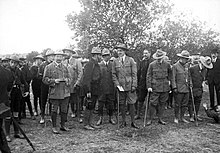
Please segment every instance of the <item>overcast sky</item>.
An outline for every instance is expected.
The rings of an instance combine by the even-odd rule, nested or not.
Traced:
[[[41,52],[43,49],[48,48],[57,49],[66,47],[71,41],[71,36],[73,36],[73,32],[71,32],[65,21],[65,16],[69,13],[73,11],[80,12],[80,5],[78,0],[0,0],[0,54],[21,53],[27,53],[33,51],[37,51]],[[216,29],[220,32],[220,0],[173,0],[179,9],[184,10],[192,10],[194,14],[209,22],[212,25],[216,24]]]

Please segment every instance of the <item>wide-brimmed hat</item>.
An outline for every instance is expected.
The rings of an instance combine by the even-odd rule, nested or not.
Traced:
[[[20,61],[18,57],[14,55],[15,56],[11,56],[9,59],[11,60],[19,63]]]
[[[33,60],[40,59],[45,60],[42,55],[38,55],[34,57],[33,56]]]
[[[160,59],[164,58],[165,55],[166,57],[166,52],[165,52],[160,49],[159,49],[155,52],[157,53],[154,53],[152,57],[155,59]]]
[[[54,54],[55,55],[61,55],[66,56],[68,55],[62,52],[64,51],[59,49],[55,51]]]
[[[92,54],[101,54],[101,49],[98,47],[93,47],[91,53]]]
[[[52,51],[51,49],[47,51],[45,57],[52,55],[55,55],[53,49]]]
[[[110,53],[109,49],[105,48],[102,50],[102,56],[109,55],[110,55]]]
[[[25,61],[27,59],[23,57],[20,57],[19,60],[21,61]]]
[[[204,58],[204,56],[200,56],[200,60],[199,58],[200,61],[206,68],[211,69],[213,68],[213,66],[211,58],[209,56],[205,56]]]
[[[190,54],[187,50],[183,50],[182,52],[177,54],[178,57],[189,59],[191,58]]]
[[[121,44],[119,44],[114,48],[117,49],[119,48],[124,50],[127,51],[128,51],[128,49],[125,44],[119,43]]]
[[[71,49],[62,49],[64,53],[69,52],[73,53],[73,54],[77,52]]]
[[[6,57],[2,59],[2,63],[4,61],[9,61],[10,59]]]

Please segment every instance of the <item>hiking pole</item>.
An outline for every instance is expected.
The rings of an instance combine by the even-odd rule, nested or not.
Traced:
[[[192,102],[194,113],[196,126],[198,126],[197,114],[196,113],[194,99],[192,87],[190,87],[190,91],[192,100]]]
[[[148,109],[149,102],[150,98],[150,92],[147,92],[147,100],[145,108],[144,122],[144,128],[145,126],[147,117]]]
[[[22,129],[19,125],[17,121],[14,119],[13,115],[11,115],[11,118],[13,122],[15,125],[16,126],[17,126],[19,130],[24,137],[27,141],[29,145],[33,148],[33,151],[36,151],[33,145]]]

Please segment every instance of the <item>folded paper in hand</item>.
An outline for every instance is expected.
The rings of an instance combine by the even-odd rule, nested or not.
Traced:
[[[122,86],[117,86],[117,87],[119,91],[124,91],[124,90]]]

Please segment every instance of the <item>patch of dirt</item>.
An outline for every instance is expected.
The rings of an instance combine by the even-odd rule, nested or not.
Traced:
[[[51,129],[51,124],[49,121],[49,115],[47,118],[48,120],[45,125],[40,125],[39,122],[40,118],[38,116],[37,120],[26,119],[22,120],[25,124],[21,126],[24,131],[33,144],[36,150],[35,153],[142,153],[146,152],[151,153],[177,153],[181,152],[188,153],[211,153],[213,152],[220,153],[220,124],[212,124],[212,120],[207,118],[203,109],[201,107],[200,116],[204,119],[199,124],[198,128],[195,123],[183,124],[181,123],[177,125],[173,123],[174,113],[174,109],[169,109],[165,111],[164,120],[168,122],[166,126],[157,124],[157,119],[154,120],[152,125],[144,128],[143,125],[143,119],[137,120],[137,124],[142,128],[138,130],[131,129],[130,124],[125,128],[117,130],[117,125],[111,125],[107,123],[108,116],[105,116],[105,122],[100,129],[93,131],[88,131],[83,129],[83,125],[78,123],[76,118],[69,117],[69,120],[66,125],[72,129],[68,132],[63,132],[59,135],[52,134]],[[32,149],[24,139],[15,139],[9,144],[13,153],[29,153],[33,152]],[[207,102],[209,101],[207,92],[205,92],[203,97],[204,97],[202,102]],[[95,113],[95,116],[94,123],[99,119]],[[130,117],[127,116],[128,123],[130,123]],[[57,123],[60,122],[58,117]],[[12,133],[13,129],[11,129]]]

